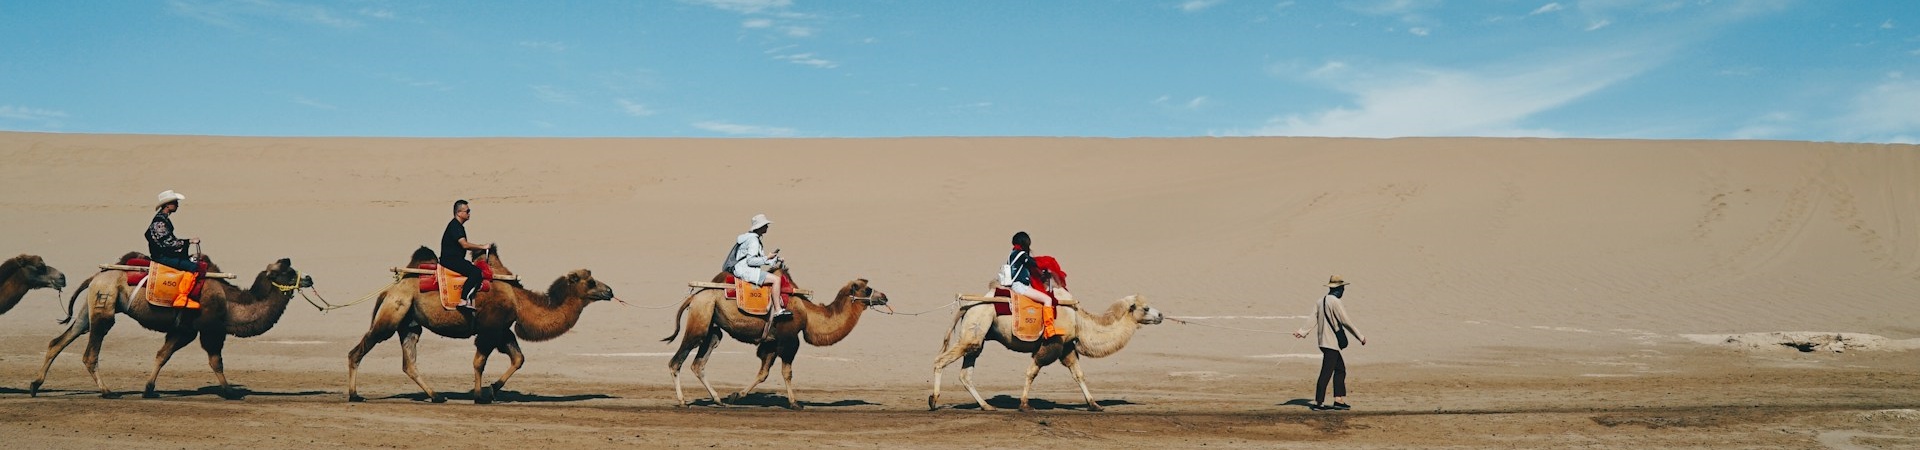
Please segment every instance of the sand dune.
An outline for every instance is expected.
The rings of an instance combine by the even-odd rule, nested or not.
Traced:
[[[653,308],[679,301],[688,282],[709,276],[750,215],[765,212],[776,222],[767,242],[792,260],[800,284],[820,288],[866,277],[904,312],[931,310],[988,281],[1014,231],[1033,232],[1038,253],[1061,257],[1078,299],[1097,304],[1140,293],[1171,316],[1224,327],[1282,332],[1303,325],[1325,277],[1338,273],[1353,281],[1348,307],[1372,344],[1352,353],[1357,378],[1393,380],[1367,366],[1502,368],[1514,354],[1549,355],[1529,372],[1657,377],[1679,352],[1714,351],[1681,336],[1825,329],[1908,341],[1920,332],[1920,146],[1747,141],[1217,138],[1171,139],[440,139],[252,138],[1,133],[0,252],[38,254],[73,277],[143,243],[134,232],[145,224],[155,192],[172,188],[191,197],[175,222],[229,269],[249,274],[275,259],[289,256],[336,303],[382,288],[415,246],[434,244],[456,197],[474,201],[473,238],[500,243],[505,262],[539,283],[575,268],[588,268],[630,302]],[[1296,385],[1312,371],[1311,345],[1282,335],[1169,323],[1143,330],[1127,351],[1087,365],[1096,390],[1137,390],[1200,374]],[[516,381],[663,384],[668,311],[595,304],[573,334],[527,347],[531,362]],[[924,389],[948,314],[871,316],[840,346],[804,349],[798,372],[802,386]],[[229,343],[227,370],[344,372],[343,354],[366,328],[368,306],[325,314],[295,308],[266,338]],[[0,320],[0,372],[23,385],[65,304],[38,291]],[[465,381],[471,347],[462,341],[428,338],[422,366],[445,389]],[[103,366],[144,371],[160,336],[125,324],[112,335]],[[368,358],[362,390],[398,394],[415,390],[398,375],[398,351],[390,342]],[[993,348],[975,377],[983,384],[1017,391],[1023,358]],[[720,385],[736,388],[753,373],[749,354],[720,354],[708,371]],[[193,357],[179,357],[162,383],[199,384],[206,369]],[[77,347],[61,359],[50,384],[83,389]],[[1912,351],[1861,357],[1849,364],[1914,368]],[[1048,390],[1072,389],[1057,366],[1042,376]]]

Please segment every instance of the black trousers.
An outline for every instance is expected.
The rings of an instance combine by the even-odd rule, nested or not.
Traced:
[[[483,283],[481,270],[469,262],[461,259],[440,259],[439,264],[443,267],[460,274],[466,278],[461,290],[462,299],[472,299]]]
[[[1346,366],[1340,351],[1322,347],[1320,349],[1323,354],[1323,363],[1321,367],[1316,385],[1315,396],[1315,403],[1324,405],[1325,393],[1330,379],[1333,385],[1333,396],[1338,397],[1343,397],[1348,393],[1345,385],[1346,371]]]
[[[161,264],[181,271],[194,272],[198,270],[198,264],[187,258],[173,257],[155,255],[150,258],[152,262]]]

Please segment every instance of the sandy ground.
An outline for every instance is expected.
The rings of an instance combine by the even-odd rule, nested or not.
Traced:
[[[525,345],[529,360],[498,404],[428,403],[403,375],[393,340],[376,349],[362,366],[362,404],[344,402],[345,352],[366,329],[370,304],[323,314],[297,300],[270,333],[227,343],[226,372],[247,395],[221,400],[197,347],[180,352],[160,375],[158,400],[138,397],[161,336],[123,319],[105,343],[100,374],[126,397],[99,399],[72,346],[55,362],[40,398],[26,396],[66,300],[37,290],[0,319],[0,442],[11,448],[349,447],[714,446],[980,447],[1307,447],[1333,442],[1354,448],[1915,448],[1920,441],[1920,207],[1920,149],[1913,146],[1746,142],[1495,139],[942,139],[776,140],[280,139],[0,134],[0,251],[37,254],[75,278],[141,243],[132,228],[144,226],[154,193],[173,188],[190,196],[176,223],[231,270],[249,275],[274,259],[288,257],[335,303],[380,289],[415,246],[433,244],[455,197],[474,200],[473,237],[500,243],[506,263],[539,284],[570,269],[587,268],[639,308],[596,303],[565,337]],[[806,411],[781,410],[777,378],[736,408],[675,408],[667,360],[672,305],[711,268],[756,211],[777,223],[766,241],[793,260],[800,283],[819,289],[866,277],[909,316],[866,315],[846,342],[802,349],[794,378]],[[1062,258],[1078,298],[1096,304],[1139,293],[1170,316],[1205,325],[1160,324],[1143,328],[1120,354],[1084,363],[1091,388],[1107,412],[1088,413],[1065,370],[1049,366],[1035,385],[1036,413],[977,411],[949,367],[939,411],[925,411],[931,362],[950,316],[940,306],[989,279],[1015,230],[1033,232],[1038,252]],[[1308,412],[1317,350],[1280,333],[1304,325],[1323,279],[1336,272],[1355,282],[1347,306],[1371,345],[1349,349],[1354,412]],[[465,341],[430,336],[422,341],[421,373],[443,392],[470,387],[472,346]],[[973,378],[992,404],[1009,409],[1019,392],[1025,358],[991,344]],[[718,390],[738,390],[754,373],[749,347],[729,341],[706,369]],[[1841,333],[1845,344],[1779,345],[1775,335],[1801,339]],[[506,366],[495,357],[488,380]]]

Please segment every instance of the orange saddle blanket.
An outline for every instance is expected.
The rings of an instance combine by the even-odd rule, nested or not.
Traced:
[[[145,280],[146,301],[152,305],[162,307],[172,307],[183,290],[188,291],[187,297],[197,301],[201,295],[206,265],[201,263],[199,272],[182,271],[163,264],[147,264],[149,271],[136,276]],[[137,284],[135,272],[129,271],[129,280]]]
[[[435,270],[437,275],[430,277],[418,277],[421,292],[425,293],[439,291],[444,309],[453,310],[460,304],[461,289],[465,285],[467,278],[456,272],[433,263],[421,264],[420,269]],[[482,280],[491,280],[493,276],[491,266],[481,263],[474,264],[482,271]],[[490,291],[490,283],[481,282],[478,292],[485,292]]]
[[[1044,302],[1009,292],[1007,289],[996,290],[996,296],[1011,297],[1011,302],[993,304],[997,315],[1005,316],[1009,315],[1014,317],[1014,328],[1011,334],[1017,339],[1023,341],[1034,341],[1042,338],[1056,336],[1061,333],[1053,326],[1057,313],[1058,307],[1048,308]]]
[[[743,312],[750,315],[765,315],[769,313],[773,298],[770,286],[759,286],[736,278],[730,274],[726,274],[724,283],[734,284],[735,288],[725,290],[725,296],[731,300],[736,300],[739,309]],[[782,309],[790,303],[793,286],[792,280],[788,276],[782,275],[782,291],[778,298]]]

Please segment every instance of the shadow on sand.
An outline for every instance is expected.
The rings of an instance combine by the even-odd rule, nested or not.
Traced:
[[[1034,398],[1029,400],[1029,405],[1038,411],[1055,410],[1077,410],[1084,411],[1088,409],[1085,403],[1074,403],[1062,404],[1043,399]],[[1017,409],[1019,405],[1019,399],[1008,395],[998,395],[986,400],[989,405],[1001,409]],[[1128,405],[1137,405],[1139,404],[1125,400],[1097,400],[1096,403],[1103,408],[1111,406]],[[968,403],[953,406],[953,409],[972,410],[980,409],[977,404]]]

